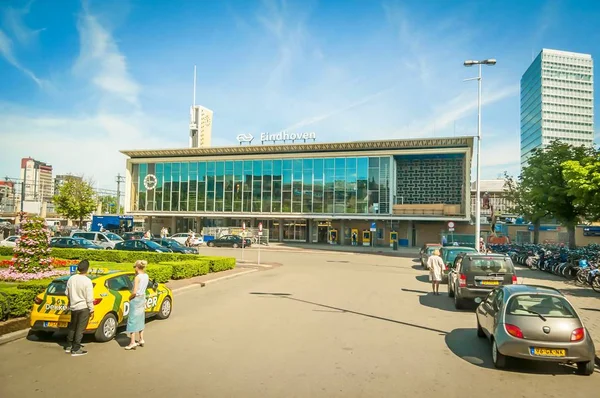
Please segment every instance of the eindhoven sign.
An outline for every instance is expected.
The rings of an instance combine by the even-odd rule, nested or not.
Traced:
[[[261,143],[270,142],[291,142],[312,140],[315,141],[316,139],[316,133],[312,132],[296,133],[289,133],[285,131],[282,131],[278,133],[261,133],[260,137]],[[239,134],[236,138],[240,144],[247,142],[250,144],[254,138],[251,134]]]

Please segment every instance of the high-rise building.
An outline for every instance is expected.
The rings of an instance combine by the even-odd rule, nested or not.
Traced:
[[[190,129],[190,148],[205,147],[210,147],[211,145],[212,121],[214,112],[202,106],[194,105],[189,109],[191,110]]]
[[[53,179],[53,170],[52,166],[43,162],[30,158],[21,158],[21,169],[20,176],[21,180],[24,185],[24,201],[45,202],[51,202],[54,190]]]
[[[550,142],[557,139],[572,145],[593,145],[594,137],[593,94],[593,61],[591,55],[548,49],[543,49],[531,64],[521,78],[520,87],[521,149],[521,168],[525,166],[529,157],[534,149],[547,146]]]

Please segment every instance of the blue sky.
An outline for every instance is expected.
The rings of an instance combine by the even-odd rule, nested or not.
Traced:
[[[593,1],[450,1],[292,0],[236,1],[182,0],[178,1],[116,0],[90,1],[67,0],[27,1],[8,0],[0,3],[0,136],[2,140],[1,176],[17,177],[20,157],[31,156],[54,165],[55,173],[76,173],[91,177],[102,187],[115,189],[114,176],[124,171],[125,159],[119,149],[185,147],[188,143],[189,107],[192,101],[193,64],[198,66],[197,103],[214,110],[213,145],[235,145],[237,134],[282,131],[315,131],[320,142],[464,135],[476,135],[477,84],[462,80],[474,76],[478,70],[461,66],[465,59],[497,58],[498,65],[484,68],[483,93],[483,178],[495,178],[504,171],[519,173],[519,78],[542,47],[588,53],[600,60],[600,3]]]

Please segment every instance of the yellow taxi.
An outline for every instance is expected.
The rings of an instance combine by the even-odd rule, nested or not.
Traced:
[[[130,307],[129,298],[133,285],[134,272],[122,271],[111,271],[104,269],[91,269],[87,276],[92,280],[94,295],[94,312],[84,332],[88,334],[94,333],[96,341],[105,342],[114,338],[118,327],[126,323]],[[56,279],[51,282],[45,291],[35,298],[30,319],[30,325],[33,332],[40,335],[49,334],[67,328],[70,320],[69,300],[65,294],[67,282],[70,276],[68,275]],[[165,319],[170,316],[173,304],[173,293],[166,285],[151,281],[146,291],[146,318],[156,316],[159,319]]]

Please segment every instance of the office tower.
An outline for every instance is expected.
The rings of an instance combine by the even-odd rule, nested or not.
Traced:
[[[521,137],[521,168],[527,165],[527,160],[535,148],[545,147],[552,141],[557,139],[569,144],[577,146],[581,145],[592,146],[594,139],[593,94],[593,62],[592,55],[547,49],[543,49],[522,76],[520,85]]]
[[[53,178],[53,169],[51,165],[41,162],[29,157],[29,158],[21,158],[21,165],[20,178],[24,185],[24,201],[46,202],[50,202],[54,193]]]

